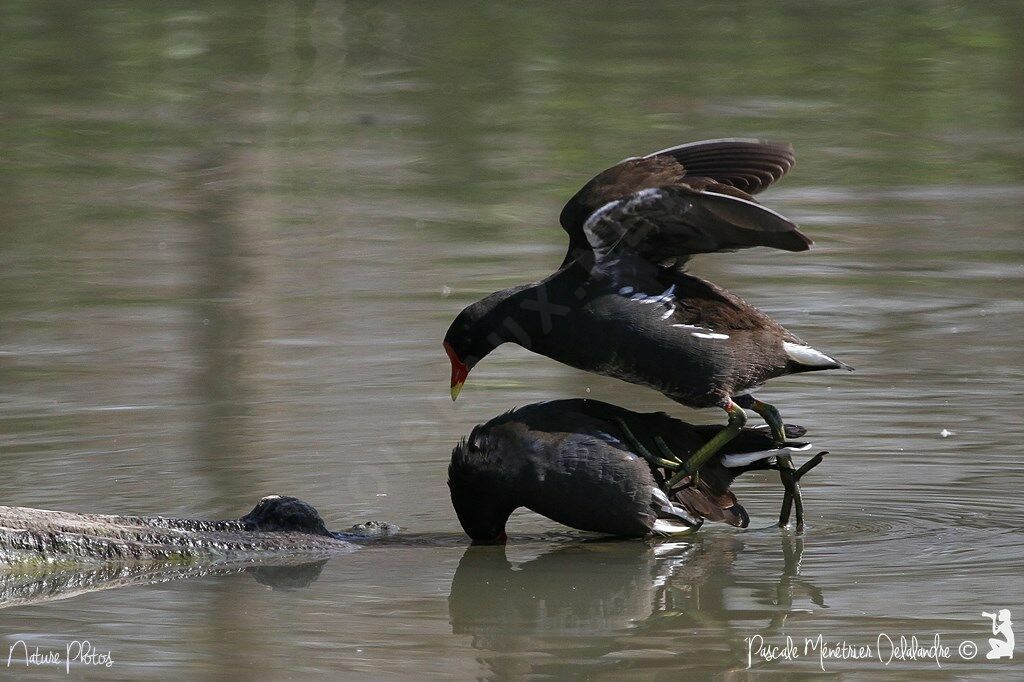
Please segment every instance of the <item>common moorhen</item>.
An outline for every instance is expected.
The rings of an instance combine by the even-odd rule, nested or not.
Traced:
[[[736,476],[748,470],[778,468],[775,458],[811,448],[810,444],[789,441],[779,447],[765,429],[745,428],[706,463],[699,476],[683,480],[667,494],[662,489],[665,479],[661,460],[650,451],[665,446],[679,453],[693,452],[723,430],[721,426],[694,426],[660,413],[638,413],[614,405],[587,399],[569,399],[531,404],[502,415],[474,428],[453,450],[448,479],[453,505],[466,534],[478,542],[504,541],[506,520],[516,508],[526,507],[553,520],[578,529],[631,537],[686,533],[698,528],[706,518],[745,528],[750,519],[729,488]],[[797,479],[821,460],[822,452],[795,473]],[[798,438],[805,432],[801,427],[786,425],[788,437]],[[660,434],[644,443],[635,434]],[[802,524],[802,507],[798,507],[798,522]]]
[[[697,471],[710,456],[739,433],[746,421],[745,407],[763,416],[778,443],[786,441],[779,411],[749,395],[769,379],[793,373],[850,367],[807,344],[747,302],[714,284],[686,273],[682,267],[691,255],[762,246],[801,252],[813,243],[788,219],[756,203],[752,196],[783,176],[795,163],[791,144],[747,139],[723,139],[690,143],[623,161],[595,176],[566,203],[559,220],[569,237],[569,249],[560,269],[542,281],[499,291],[465,308],[450,326],[443,343],[451,363],[451,397],[456,399],[470,370],[497,346],[510,341],[568,365],[654,388],[675,401],[694,408],[719,407],[728,412],[728,424],[680,465],[673,483]]]

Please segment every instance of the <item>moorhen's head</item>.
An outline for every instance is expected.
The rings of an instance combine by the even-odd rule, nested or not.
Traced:
[[[451,378],[451,396],[453,401],[457,398],[470,371],[475,365],[495,348],[506,340],[501,336],[502,320],[497,308],[501,301],[496,294],[485,298],[465,308],[456,318],[447,331],[443,345],[452,367]]]
[[[520,505],[513,502],[507,491],[505,480],[497,469],[500,465],[500,459],[493,459],[489,450],[477,446],[473,433],[454,448],[448,472],[448,484],[454,509],[464,530],[476,544],[502,544],[507,540],[505,525],[512,512]]]

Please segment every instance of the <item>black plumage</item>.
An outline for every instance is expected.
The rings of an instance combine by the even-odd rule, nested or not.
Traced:
[[[696,408],[719,406],[729,413],[729,428],[694,456],[688,467],[695,468],[743,426],[745,406],[764,415],[778,441],[784,440],[781,418],[773,407],[745,395],[770,379],[793,373],[849,367],[832,357],[814,349],[765,314],[724,289],[684,271],[683,266],[690,255],[764,246],[793,251],[807,250],[812,242],[788,219],[759,205],[752,196],[783,176],[794,165],[791,145],[757,140],[729,139],[691,143],[621,162],[597,175],[569,200],[559,217],[571,243],[562,267],[542,281],[499,291],[465,308],[451,325],[443,342],[452,364],[452,398],[456,398],[471,368],[496,347],[510,341],[568,365],[654,388],[677,402]]]
[[[465,532],[476,541],[503,540],[506,520],[513,511],[522,506],[573,528],[630,537],[689,532],[708,519],[746,528],[749,518],[729,488],[736,476],[753,468],[769,468],[771,458],[811,448],[809,444],[789,441],[781,449],[764,429],[745,429],[702,467],[699,479],[682,481],[666,495],[662,489],[666,473],[646,460],[631,439],[633,433],[649,452],[657,448],[650,434],[658,434],[671,449],[681,455],[695,451],[723,429],[719,426],[694,426],[660,413],[639,413],[595,400],[573,399],[532,404],[507,413],[474,428],[471,434],[454,448],[449,469],[449,486],[453,504]],[[800,427],[787,426],[789,438],[799,438],[804,432]]]

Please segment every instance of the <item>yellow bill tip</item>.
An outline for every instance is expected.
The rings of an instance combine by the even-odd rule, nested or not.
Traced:
[[[451,386],[451,398],[454,402],[457,399],[463,387],[464,382],[460,382]]]

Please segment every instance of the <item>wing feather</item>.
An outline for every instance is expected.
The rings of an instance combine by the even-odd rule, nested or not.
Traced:
[[[798,230],[796,225],[780,214],[752,201],[717,192],[697,191],[684,186],[670,186],[642,190],[631,195],[608,203],[596,210],[584,223],[583,231],[598,263],[606,266],[615,258],[628,254],[636,255],[652,264],[672,258],[686,259],[689,255],[764,246],[793,251],[807,250],[812,242]]]
[[[721,183],[732,185],[752,195],[756,194],[783,177],[795,165],[795,153],[790,143],[753,139],[728,138],[687,143],[649,154],[643,158],[671,157],[683,166],[687,177],[706,177]]]

